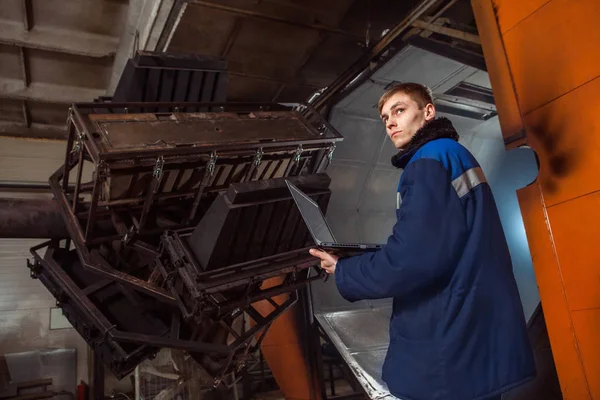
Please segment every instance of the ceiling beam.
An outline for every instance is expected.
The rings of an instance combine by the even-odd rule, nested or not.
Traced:
[[[25,87],[28,87],[30,85],[31,81],[30,77],[29,60],[26,53],[26,48],[22,47],[20,47],[20,57],[22,73],[22,77],[24,84]]]
[[[275,15],[254,11],[232,7],[214,3],[209,1],[199,0],[189,0],[192,4],[208,8],[222,11],[237,15],[240,15],[253,18],[267,20],[304,28],[322,31],[333,34],[341,35],[347,37],[357,40],[364,41],[364,36],[363,35],[318,23],[306,23],[295,21],[291,21]]]
[[[450,28],[433,24],[420,19],[415,21],[411,24],[416,28],[417,28],[429,31],[465,41],[476,44],[481,45],[480,37],[477,35],[461,31],[457,29]]]
[[[459,1],[457,0],[450,0],[438,11],[427,20],[433,23],[437,23],[440,18],[445,13],[453,6]],[[428,37],[428,34],[425,32],[421,32],[421,29],[413,28],[406,33],[402,38],[403,41],[405,41],[412,36],[420,33],[425,35],[422,37]]]
[[[22,103],[22,111],[25,124],[26,128],[30,128],[32,123],[31,118],[30,111],[26,100],[25,99]]]
[[[0,43],[35,49],[39,49],[51,51],[91,57],[104,57],[111,56],[117,51],[118,43],[118,38],[108,36],[48,28],[40,29],[34,28],[30,30],[23,29],[23,26],[13,24],[8,21],[0,20]]]
[[[67,129],[63,126],[49,125],[32,123],[30,127],[23,123],[0,121],[0,137],[30,138],[52,140],[66,140],[67,136]]]
[[[26,31],[30,31],[33,26],[32,5],[31,0],[22,0],[23,23]]]
[[[105,94],[105,90],[78,87],[35,82],[26,87],[21,79],[14,79],[0,78],[0,98],[14,99],[19,100],[27,100],[59,104],[71,104],[77,102],[89,102]]]

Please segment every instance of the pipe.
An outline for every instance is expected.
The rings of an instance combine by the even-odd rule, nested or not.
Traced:
[[[15,181],[5,180],[0,180],[0,191],[13,192],[23,192],[38,191],[51,193],[51,188],[49,183],[37,182]],[[71,185],[67,187],[70,190],[74,190],[74,186]]]
[[[53,199],[18,199],[0,198],[0,238],[31,238],[54,239],[64,239],[69,237],[66,226],[60,212],[58,204]]]
[[[0,181],[0,190],[17,191],[30,191],[32,190],[39,191],[37,190],[50,192],[50,187],[48,183],[34,182],[10,181]]]

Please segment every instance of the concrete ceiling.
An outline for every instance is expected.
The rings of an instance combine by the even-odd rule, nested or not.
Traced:
[[[75,1],[53,0],[2,0],[0,11],[0,133],[15,133],[35,137],[46,136],[55,131],[63,131],[69,104],[75,101],[89,101],[105,94],[110,78],[113,62],[126,21],[128,8],[128,0],[81,0]]]
[[[311,1],[272,0],[256,1],[225,0],[221,1],[194,1],[189,4],[171,41],[169,51],[201,54],[225,58],[229,61],[230,84],[228,96],[231,100],[282,101],[294,101],[305,99],[312,93],[329,84],[352,63],[365,52],[367,36],[372,43],[378,39],[383,31],[392,27],[417,4],[419,0],[391,1],[380,0],[364,1],[345,0]]]
[[[228,99],[232,101],[271,101],[292,102],[305,100],[316,91],[331,84],[360,58],[371,53],[383,34],[392,29],[416,8],[428,4],[420,21],[476,33],[469,2],[465,0],[327,0],[1,0],[0,15],[0,135],[41,138],[64,138],[68,104],[88,101],[113,93],[125,63],[135,49],[199,54],[227,59],[229,67]],[[409,25],[401,37],[403,41],[410,35],[443,40],[448,37]],[[456,47],[456,37],[446,43]],[[395,52],[403,48],[401,43],[391,50]]]

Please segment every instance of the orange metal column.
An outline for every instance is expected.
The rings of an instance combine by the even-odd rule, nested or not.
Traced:
[[[518,195],[562,392],[565,399],[583,400],[600,398],[600,181],[597,177],[600,166],[600,73],[600,32],[596,19],[600,12],[600,2],[596,0],[471,0],[498,109],[500,121],[507,149],[526,144],[534,149],[539,159],[540,169],[537,180],[529,186],[518,191]]]
[[[261,350],[285,399],[302,400],[320,400],[319,392],[316,388],[316,377],[315,372],[311,370],[305,342],[304,329],[299,322],[300,318],[299,304],[296,304],[274,321],[262,342]],[[253,305],[263,316],[274,309],[268,301],[261,301]],[[262,290],[277,285],[283,281],[284,277],[275,277],[263,282]],[[285,294],[274,299],[279,305],[286,301],[289,295]]]

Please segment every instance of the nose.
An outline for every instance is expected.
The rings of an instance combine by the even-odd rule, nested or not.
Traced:
[[[386,123],[386,128],[389,130],[394,127],[396,126],[395,118],[391,117],[389,117]]]

